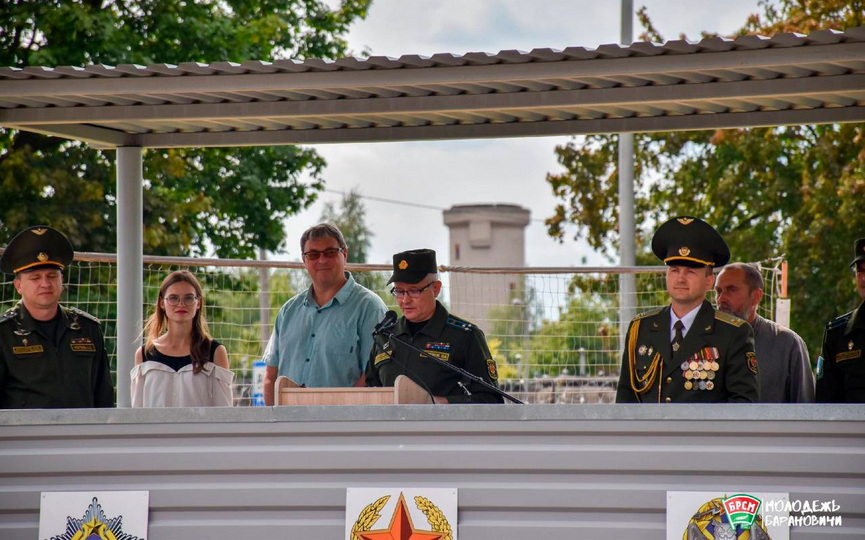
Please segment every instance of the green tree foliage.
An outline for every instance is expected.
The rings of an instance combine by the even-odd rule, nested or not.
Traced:
[[[320,0],[42,0],[34,1],[0,2],[0,65],[19,67],[133,63],[137,64],[263,60],[282,58],[335,58],[346,54],[345,34],[353,21],[365,17],[371,0],[344,0],[333,10]],[[325,161],[312,150],[290,147],[267,148],[179,149],[152,151],[145,153],[145,251],[154,255],[184,255],[214,249],[219,256],[253,258],[259,247],[275,252],[285,244],[281,220],[312,203],[323,185],[321,174]],[[45,222],[66,233],[79,251],[115,251],[115,177],[113,152],[95,151],[79,143],[28,133],[0,129],[0,238],[8,238],[28,225]],[[311,179],[304,184],[303,173]]]
[[[322,212],[321,221],[335,224],[343,234],[348,248],[348,263],[368,263],[368,255],[371,245],[373,234],[366,223],[366,209],[358,189],[353,189],[343,194],[338,207],[332,202],[326,202]]]
[[[635,135],[636,222],[644,225],[638,232],[639,264],[656,264],[647,247],[655,225],[670,216],[685,214],[701,216],[718,228],[728,242],[735,260],[760,260],[785,253],[790,263],[789,288],[793,304],[792,325],[803,337],[814,354],[819,348],[824,323],[858,303],[847,264],[852,257],[852,242],[865,231],[865,123],[641,134]],[[618,241],[617,136],[611,135],[575,139],[554,150],[564,171],[546,176],[560,203],[547,223],[551,236],[563,239],[576,224],[575,238],[585,238],[591,245],[613,259]],[[865,24],[863,2],[832,0],[817,2],[786,0],[761,3],[763,13],[751,16],[739,33],[810,32],[827,28],[839,30]],[[639,14],[648,31],[642,39],[661,40],[644,10]]]

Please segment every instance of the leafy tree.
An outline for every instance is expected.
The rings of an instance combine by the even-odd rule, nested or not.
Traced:
[[[0,65],[16,67],[132,63],[136,64],[262,60],[281,58],[332,58],[346,55],[344,35],[353,21],[365,17],[371,0],[344,0],[333,10],[320,0],[43,0],[38,1],[0,2]],[[323,185],[321,175],[325,162],[315,151],[293,147],[266,148],[177,149],[148,151],[145,155],[145,190],[144,197],[145,251],[152,254],[181,255],[214,249],[219,256],[253,258],[259,247],[276,252],[285,242],[281,220],[312,203]],[[67,233],[78,251],[115,251],[115,177],[113,152],[97,151],[79,143],[24,132],[0,130],[0,235],[3,239],[34,223],[47,223]],[[304,173],[311,179],[307,184],[300,180]]]
[[[366,223],[366,209],[359,191],[354,187],[349,192],[344,193],[338,208],[333,202],[326,202],[321,217],[321,221],[335,224],[343,234],[349,249],[348,263],[366,263],[371,245],[373,234]]]
[[[647,247],[655,225],[672,215],[687,214],[701,216],[717,227],[728,242],[735,260],[761,260],[784,253],[790,261],[790,296],[793,302],[792,325],[811,347],[813,356],[819,347],[824,323],[857,303],[847,264],[851,257],[853,240],[865,231],[865,123],[643,134],[635,135],[636,221],[645,225],[638,232],[638,264],[656,264]],[[617,137],[613,134],[575,139],[554,150],[565,171],[547,175],[547,181],[561,202],[547,222],[550,235],[563,240],[573,223],[577,238],[584,238],[594,247],[613,259],[618,239]],[[834,0],[815,2],[783,0],[761,2],[762,13],[751,16],[739,33],[811,32],[822,29],[842,29],[865,24],[863,2]],[[647,32],[641,38],[662,41],[644,9],[639,14]]]

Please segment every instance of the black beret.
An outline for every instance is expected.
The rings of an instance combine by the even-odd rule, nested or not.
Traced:
[[[726,265],[730,258],[730,251],[722,236],[710,225],[701,219],[690,216],[679,216],[666,222],[659,227],[652,240],[652,249],[655,255],[666,264],[674,266],[708,267],[720,267]]]
[[[430,249],[417,249],[398,253],[393,256],[393,274],[389,280],[388,284],[395,282],[410,283],[412,284],[417,283],[424,279],[428,274],[437,272],[436,255],[435,251]]]
[[[854,244],[854,258],[850,265],[851,268],[856,266],[857,263],[861,261],[865,261],[865,238],[861,238],[856,240]]]
[[[0,258],[0,271],[13,274],[45,266],[51,266],[63,269],[73,260],[74,254],[72,246],[66,236],[51,227],[43,226],[35,226],[24,230],[11,240]]]

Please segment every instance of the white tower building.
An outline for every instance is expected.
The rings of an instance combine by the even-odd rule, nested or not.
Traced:
[[[443,212],[444,224],[449,227],[450,266],[489,267],[525,267],[525,237],[524,230],[530,220],[530,211],[517,205],[503,204],[483,204],[479,205],[457,205]],[[510,304],[513,300],[514,290],[522,287],[517,274],[500,274],[492,275],[455,273],[450,276],[450,310],[456,315],[470,320],[486,332],[490,331],[489,312],[491,308]]]

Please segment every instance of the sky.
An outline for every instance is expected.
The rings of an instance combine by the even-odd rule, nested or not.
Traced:
[[[532,222],[526,229],[526,266],[603,266],[616,264],[594,252],[585,242],[575,241],[571,235],[562,244],[548,236],[543,220],[552,215],[557,201],[545,179],[547,174],[564,170],[555,160],[554,147],[567,143],[569,137],[536,137],[468,140],[318,145],[312,146],[329,162],[323,174],[327,189],[311,207],[287,220],[288,252],[268,255],[275,260],[299,260],[297,240],[305,229],[319,222],[325,202],[341,200],[340,192],[356,189],[364,196],[402,201],[408,204],[393,204],[365,198],[367,224],[373,235],[368,263],[389,263],[394,252],[429,247],[437,251],[439,264],[449,265],[448,234],[441,210],[413,206],[419,204],[443,209],[462,204],[518,204],[530,210]],[[620,2],[613,0],[435,0],[375,0],[366,19],[354,25],[347,37],[351,52],[397,57],[409,54],[488,52],[516,49],[526,51],[536,48],[594,47],[620,41]],[[760,11],[757,0],[684,0],[636,0],[634,8],[646,6],[651,19],[665,39],[677,39],[684,33],[690,40],[699,40],[702,31],[731,34],[743,25],[749,15]],[[634,16],[634,39],[643,31]]]

